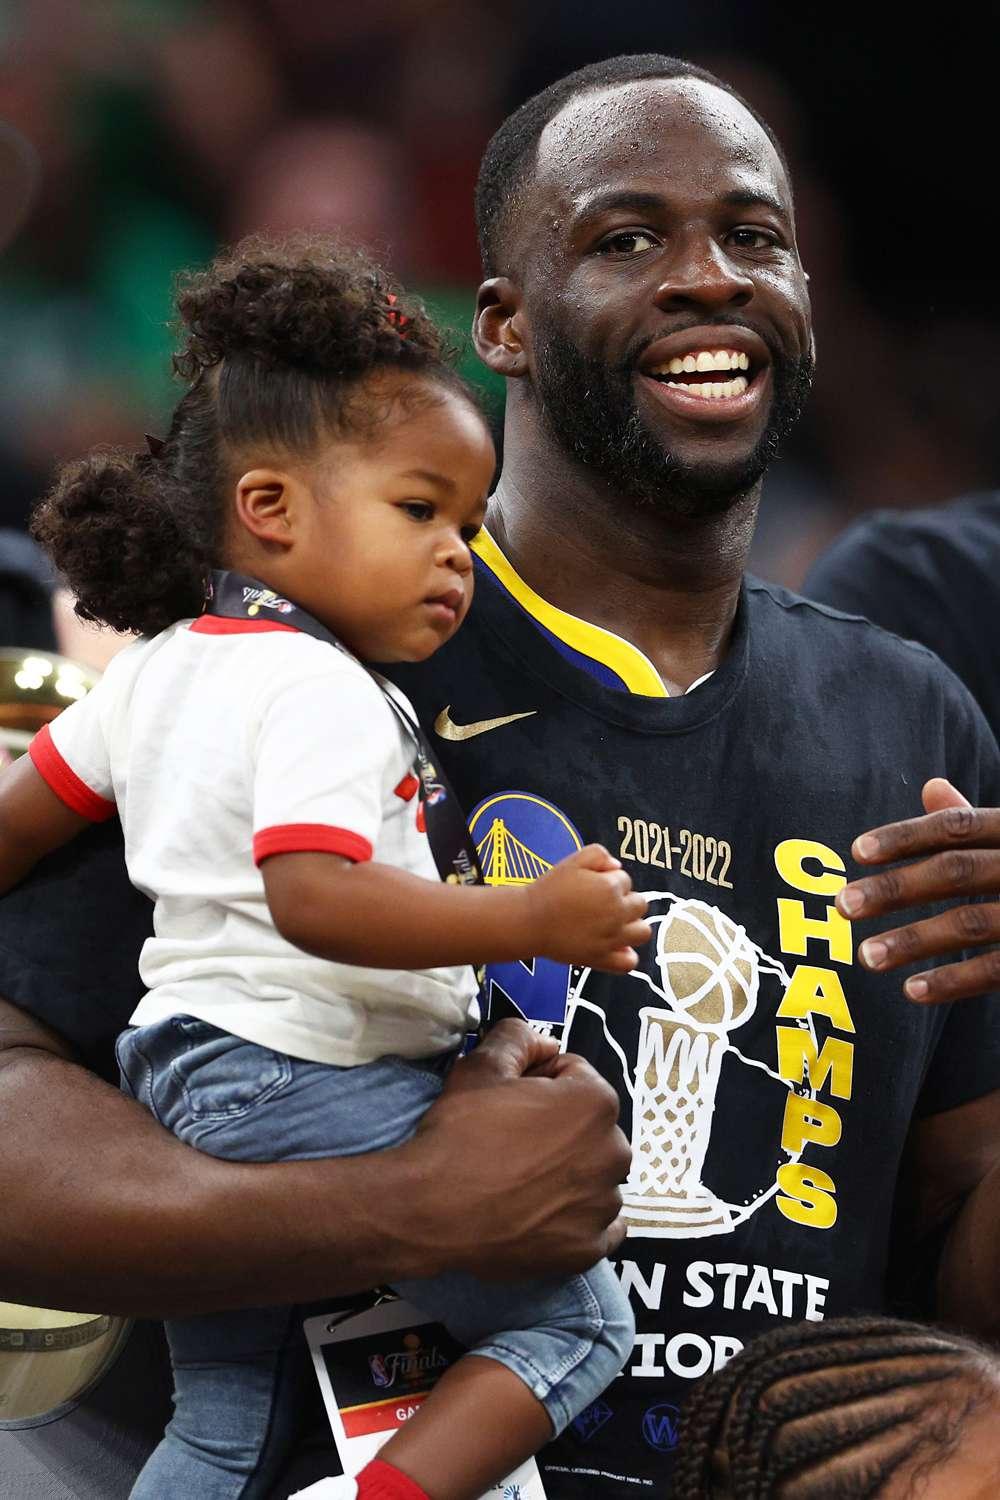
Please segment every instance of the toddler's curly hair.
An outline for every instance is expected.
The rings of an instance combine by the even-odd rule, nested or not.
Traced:
[[[65,466],[33,515],[31,529],[75,594],[79,616],[147,636],[203,609],[208,571],[219,563],[224,539],[226,493],[238,467],[271,458],[309,459],[325,436],[370,435],[398,403],[408,408],[435,399],[427,380],[475,399],[453,368],[454,353],[418,302],[405,298],[387,273],[361,250],[326,237],[299,235],[278,242],[253,236],[220,255],[206,268],[180,276],[175,297],[181,341],[172,363],[186,387],[156,456],[101,449]],[[369,378],[381,372],[411,373],[415,378],[383,389]]]

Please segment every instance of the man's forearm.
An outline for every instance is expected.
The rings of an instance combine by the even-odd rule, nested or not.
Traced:
[[[999,1162],[967,1197],[948,1236],[943,1253],[937,1281],[937,1312],[941,1319],[989,1341],[1000,1342],[1000,1166]]]
[[[437,1271],[434,1254],[416,1241],[398,1205],[413,1200],[416,1218],[422,1187],[405,1148],[367,1157],[272,1165],[223,1162],[179,1143],[140,1107],[79,1067],[47,1052],[25,1047],[0,1053],[0,1195],[5,1206],[0,1241],[0,1284],[8,1300],[77,1310],[156,1316],[317,1299],[359,1291],[379,1282]]]
[[[0,1286],[6,1299],[65,1309],[165,1317],[276,1303],[313,1301],[458,1268],[492,1279],[582,1271],[619,1244],[624,1229],[614,1223],[630,1155],[617,1125],[618,1098],[580,1058],[556,1056],[554,1047],[520,1023],[502,1022],[470,1058],[461,1062],[411,1142],[366,1156],[271,1164],[220,1161],[177,1141],[140,1107],[69,1060],[58,1039],[0,1000],[0,1201],[5,1205],[0,1243]]]

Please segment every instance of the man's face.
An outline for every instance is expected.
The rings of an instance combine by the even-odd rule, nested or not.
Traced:
[[[812,361],[808,295],[795,241],[790,189],[778,156],[764,132],[742,106],[716,86],[688,79],[637,82],[583,95],[566,106],[541,135],[536,176],[521,212],[520,254],[529,373],[545,423],[562,448],[641,502],[694,517],[723,511],[757,482],[800,413],[810,385]]]

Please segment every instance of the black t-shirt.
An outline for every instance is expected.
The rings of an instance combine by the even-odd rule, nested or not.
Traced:
[[[656,932],[633,976],[582,975],[544,959],[488,969],[487,993],[496,1014],[515,1009],[558,1032],[569,1003],[566,1040],[598,1066],[618,1089],[635,1162],[624,1194],[632,1228],[618,1260],[636,1309],[639,1339],[627,1371],[541,1460],[554,1497],[665,1493],[680,1406],[692,1381],[779,1320],[883,1309],[890,1216],[900,1156],[913,1117],[948,1109],[1000,1086],[1000,1010],[981,1000],[949,1010],[913,1007],[900,994],[903,975],[870,975],[855,959],[868,925],[853,929],[831,907],[855,836],[868,827],[921,813],[920,787],[932,775],[947,774],[975,801],[994,802],[1000,789],[998,747],[966,690],[927,650],[761,583],[747,583],[728,656],[712,677],[683,698],[629,696],[579,670],[487,576],[468,625],[425,667],[394,672],[428,727],[442,714],[461,728],[516,714],[530,715],[463,739],[433,739],[468,816],[488,879],[519,884],[583,843],[599,840],[621,858],[639,890],[650,892]]]
[[[802,590],[808,597],[866,617],[901,636],[922,642],[946,662],[973,693],[995,733],[1000,739],[1000,493],[993,492],[967,497],[945,507],[913,512],[879,512],[850,528],[813,567]]]
[[[618,1258],[638,1313],[638,1341],[627,1371],[541,1458],[551,1500],[667,1491],[678,1409],[694,1379],[779,1320],[883,1309],[890,1214],[901,1151],[913,1117],[948,1109],[1000,1086],[1000,1012],[977,1000],[946,1010],[912,1006],[900,994],[901,976],[871,976],[854,958],[867,926],[854,931],[831,910],[855,834],[870,826],[920,812],[919,788],[930,775],[947,774],[975,801],[995,802],[1000,794],[1000,761],[995,743],[968,693],[933,656],[874,627],[752,581],[744,592],[730,649],[718,672],[689,695],[670,700],[632,695],[592,676],[481,567],[476,607],[459,635],[427,664],[392,673],[413,699],[434,744],[468,813],[489,880],[524,885],[583,842],[602,841],[622,859],[639,889],[651,892],[656,933],[633,976],[583,975],[545,959],[493,967],[486,988],[494,1016],[519,1011],[591,1058],[617,1087],[636,1162],[625,1193],[633,1229]],[[59,899],[30,903],[42,875],[0,903],[0,990],[78,1043],[92,1066],[135,1001],[123,977],[125,948],[135,951],[149,921],[110,861],[100,867],[100,901],[83,905],[98,847],[65,880]],[[122,964],[113,987],[73,972],[82,960],[106,976],[101,955],[113,946]],[[46,969],[62,976],[46,987],[37,981]]]

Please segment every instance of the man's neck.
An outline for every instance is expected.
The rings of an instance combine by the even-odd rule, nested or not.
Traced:
[[[557,607],[626,638],[650,659],[671,694],[682,693],[694,682],[720,665],[731,634],[745,561],[753,533],[759,499],[759,486],[721,515],[697,521],[641,507],[620,496],[601,478],[541,443],[521,444],[508,432],[503,473],[489,508],[488,528],[514,568],[534,591]]]

